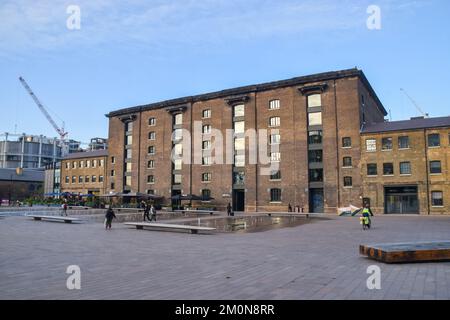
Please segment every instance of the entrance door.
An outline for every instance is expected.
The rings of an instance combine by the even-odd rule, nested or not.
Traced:
[[[310,189],[310,211],[313,213],[323,213],[324,209],[324,196],[323,189]]]
[[[385,187],[385,214],[419,214],[419,207],[417,191],[417,186],[404,186],[400,187]]]
[[[181,200],[176,200],[172,199],[172,204],[173,208],[178,208],[178,210],[181,206]],[[172,196],[181,195],[181,190],[172,190]]]
[[[233,190],[233,211],[245,211],[245,191],[243,190]]]

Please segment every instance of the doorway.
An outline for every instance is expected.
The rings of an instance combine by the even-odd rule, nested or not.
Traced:
[[[245,211],[245,190],[241,190],[240,189],[236,190],[233,190],[233,211]]]
[[[323,213],[324,211],[324,193],[322,188],[318,189],[310,189],[310,212],[313,213]]]
[[[180,209],[181,207],[181,199],[172,199],[172,208],[175,209]],[[172,197],[177,195],[181,196],[181,190],[172,190]]]
[[[419,214],[418,190],[417,186],[397,186],[395,187],[385,187],[385,214]]]

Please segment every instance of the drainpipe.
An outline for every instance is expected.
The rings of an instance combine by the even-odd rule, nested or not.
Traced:
[[[258,185],[259,181],[258,166],[258,157],[257,155],[257,160],[255,166],[256,172],[255,183],[256,181],[255,189],[256,187],[255,198],[255,202],[256,200],[255,207],[255,211],[258,212],[258,204],[259,200],[258,195]],[[255,99],[254,103],[255,117],[255,131],[258,132],[257,127],[258,127],[257,124],[257,93],[255,90]]]
[[[424,149],[425,160],[426,168],[426,182],[427,202],[427,214],[430,215],[430,190],[429,169],[428,150],[428,145],[426,137],[426,129],[424,129],[423,132],[425,148]]]
[[[142,121],[142,109],[139,114],[139,132],[138,151],[138,160],[137,171],[138,169],[137,180],[138,185],[137,188],[137,192],[140,192],[140,174],[141,156],[141,139],[142,131],[141,133]],[[137,202],[137,199],[136,200]]]
[[[341,203],[340,194],[340,156],[339,152],[340,148],[339,146],[338,127],[338,123],[337,116],[338,118],[337,105],[337,99],[336,84],[336,80],[333,81],[334,93],[334,99],[335,115],[336,135],[337,156],[337,171],[336,169],[337,175],[337,205],[336,209],[340,207]],[[359,100],[359,93],[358,95],[358,102]]]

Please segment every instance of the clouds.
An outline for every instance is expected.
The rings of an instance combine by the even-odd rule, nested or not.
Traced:
[[[23,54],[37,52],[51,52],[73,46],[88,48],[106,43],[128,43],[128,45],[147,45],[181,47],[186,45],[201,46],[218,44],[224,41],[245,40],[281,35],[299,34],[309,30],[319,31],[324,30],[345,30],[353,28],[364,28],[368,1],[301,0],[178,0],[166,1],[158,0],[146,1],[130,0],[125,2],[116,0],[98,0],[94,1],[80,0],[69,1],[65,0],[42,1],[22,0],[4,0],[0,5],[0,54],[6,55]],[[81,9],[81,30],[70,30],[66,28],[67,6],[72,4],[79,5]],[[421,1],[384,1],[378,1],[393,6],[403,7],[411,3],[415,5]]]

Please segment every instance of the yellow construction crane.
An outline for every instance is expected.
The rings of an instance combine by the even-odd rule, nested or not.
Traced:
[[[422,110],[413,98],[402,88],[400,88],[400,92],[401,90],[405,95],[413,104],[416,108],[422,115],[425,118],[429,118],[429,114],[422,111]]]

